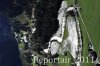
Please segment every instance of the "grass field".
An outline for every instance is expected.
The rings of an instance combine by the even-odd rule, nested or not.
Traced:
[[[100,42],[100,28],[99,30],[100,26],[100,16],[99,11],[100,13],[100,7],[99,9],[100,3],[99,5],[100,0],[81,0],[79,1],[80,5],[80,6],[82,9],[83,10],[82,13],[81,12],[83,18],[88,31],[90,35],[92,41],[95,49],[98,54],[98,55],[100,59],[100,50],[99,52],[100,48],[99,50]],[[89,41],[83,26],[81,22],[80,21],[81,27],[81,28],[83,35],[83,44],[84,42],[83,50],[84,48],[83,52],[83,56],[86,56],[84,57],[88,56],[87,48]],[[90,62],[90,64],[84,63],[83,66],[93,66]]]

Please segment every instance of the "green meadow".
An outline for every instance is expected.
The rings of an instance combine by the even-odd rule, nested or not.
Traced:
[[[98,56],[100,60],[100,16],[99,11],[100,13],[100,6],[99,8],[100,4],[100,0],[79,0],[79,4],[82,9],[81,15],[82,15],[84,21],[86,26],[91,38],[94,48],[96,51],[98,55]],[[86,57],[88,56],[88,51],[87,47],[88,47],[89,40],[86,33],[83,25],[81,21],[80,22],[81,27],[83,38],[83,56]],[[89,63],[83,63],[83,66],[93,66],[93,64]]]

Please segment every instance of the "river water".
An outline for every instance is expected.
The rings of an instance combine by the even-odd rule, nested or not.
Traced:
[[[11,34],[10,22],[7,17],[3,16],[5,15],[3,14],[4,15],[0,14],[0,66],[21,66],[21,62],[19,56],[18,45],[14,37],[15,36]]]

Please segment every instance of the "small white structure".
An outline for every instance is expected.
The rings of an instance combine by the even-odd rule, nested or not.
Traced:
[[[49,49],[44,49],[43,51],[46,53],[48,53]]]
[[[31,29],[32,33],[34,33],[36,29],[35,27]]]
[[[69,7],[68,7],[66,11],[67,12],[71,11],[75,11],[75,7],[71,7],[73,6]]]
[[[25,41],[23,42],[28,42],[26,36],[24,36],[21,38]]]

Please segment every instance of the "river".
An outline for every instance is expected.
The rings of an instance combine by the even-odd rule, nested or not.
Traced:
[[[19,57],[18,45],[14,37],[15,36],[11,34],[11,27],[10,29],[11,25],[10,27],[10,22],[7,17],[3,14],[0,14],[0,66],[21,66],[21,61]]]

